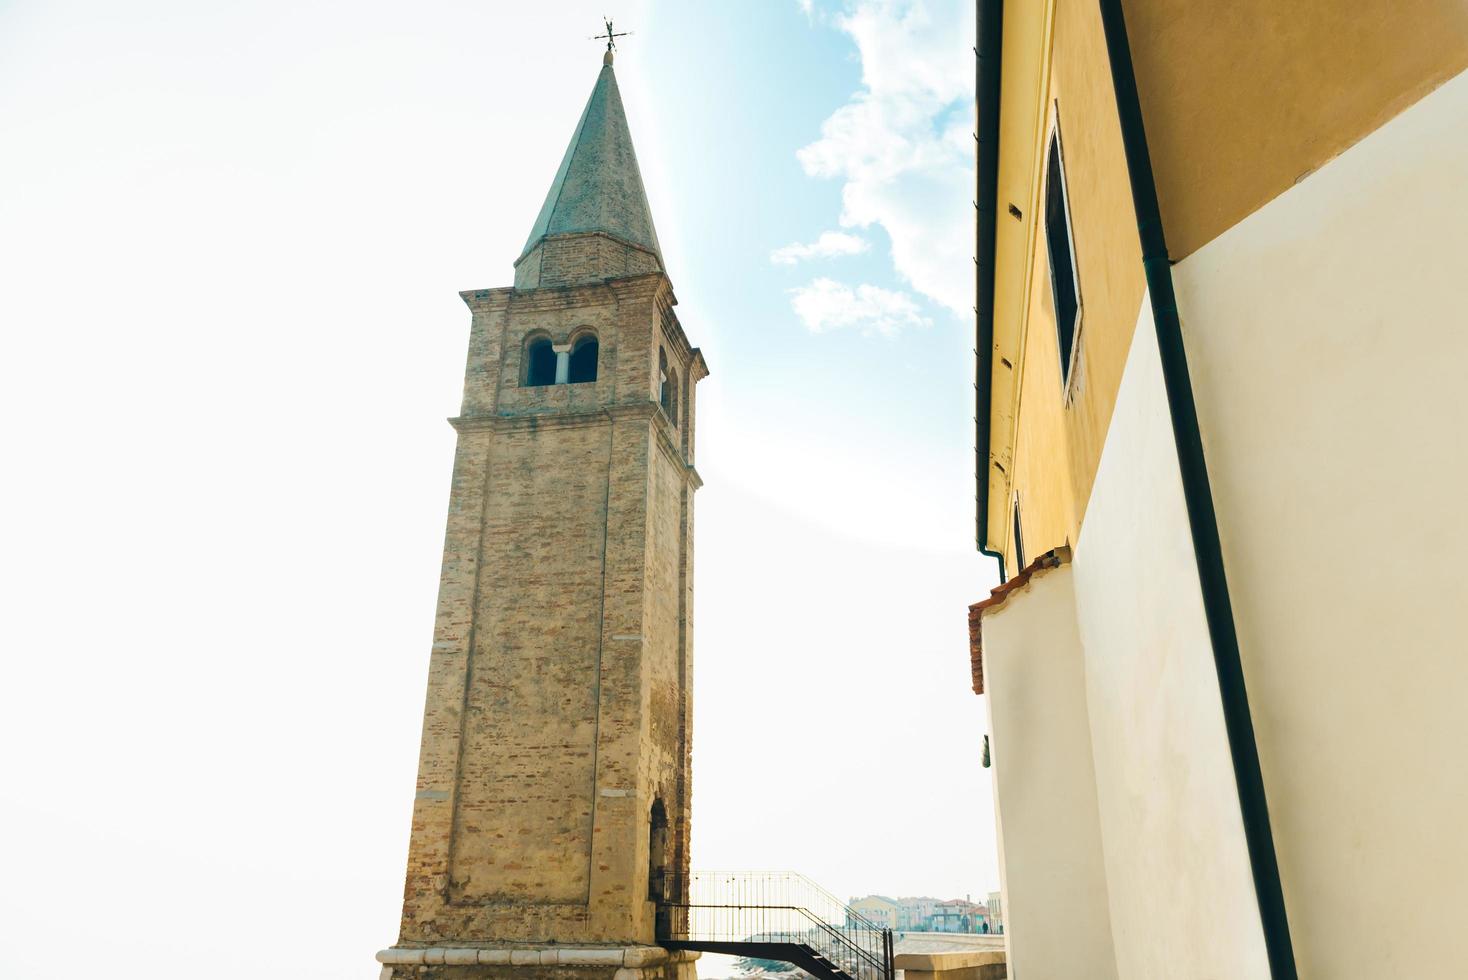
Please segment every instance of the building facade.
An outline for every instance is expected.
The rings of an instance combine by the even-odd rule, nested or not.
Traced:
[[[848,904],[850,909],[872,924],[894,930],[898,928],[901,907],[898,902],[884,896],[872,895],[861,898],[854,898]]]
[[[1468,325],[1460,290],[1468,242],[1468,7],[1442,0],[1206,4],[1190,0],[980,0],[978,48],[978,548],[1000,560],[1006,582],[969,612],[974,688],[988,696],[1010,966],[1016,975],[1067,978],[1445,976],[1468,957],[1468,935],[1449,922],[1468,857],[1457,828],[1468,822],[1468,774],[1441,754],[1468,739],[1458,695],[1468,676],[1456,611],[1468,594],[1459,554],[1468,541],[1457,503],[1468,471],[1457,366],[1468,357]],[[1360,897],[1397,895],[1386,914]]]
[[[987,906],[973,903],[967,899],[942,900],[930,897],[900,897],[895,899],[879,895],[851,899],[847,906],[870,923],[901,932],[931,932],[984,933],[998,930],[989,922],[989,910]]]
[[[899,898],[899,928],[908,931],[927,931],[930,927],[930,920],[941,900],[927,896]]]
[[[464,292],[471,323],[444,557],[426,703],[399,941],[379,955],[386,977],[609,977],[689,980],[692,963],[655,945],[655,896],[688,868],[692,641],[692,564],[695,386],[707,369],[679,323],[613,71],[610,51],[515,270],[515,286]]]
[[[969,934],[989,932],[986,907],[967,900],[954,899],[940,902],[929,919],[929,931],[948,933],[965,933]]]

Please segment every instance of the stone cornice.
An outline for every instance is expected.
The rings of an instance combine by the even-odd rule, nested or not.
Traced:
[[[702,354],[701,348],[694,347],[691,352],[693,357],[692,365],[694,373],[692,380],[696,382],[708,376],[710,372],[707,363]]]
[[[680,361],[688,361],[690,357],[697,356],[699,349],[692,346],[677,314],[673,309],[678,303],[672,287],[671,280],[665,277],[664,288],[660,289],[655,299],[662,326],[673,345]],[[707,376],[708,371],[705,364],[702,376]]]
[[[671,951],[658,946],[630,946],[582,947],[541,946],[489,947],[454,946],[394,947],[376,953],[377,962],[391,966],[430,965],[487,965],[536,967],[543,966],[591,966],[639,968],[654,966],[669,962],[690,962],[698,958],[699,953],[690,951]]]
[[[508,306],[509,298],[514,292],[513,287],[497,287],[495,288],[460,291],[459,296],[473,312],[480,312],[498,310],[503,310]]]
[[[595,299],[588,303],[589,295],[610,289],[618,300],[645,294],[656,296],[658,288],[667,280],[663,272],[651,272],[632,276],[621,277],[564,285],[538,287],[533,289],[517,289],[513,286],[461,291],[459,295],[472,310],[476,311],[507,308],[512,305],[517,311],[534,312],[573,308],[595,304]]]
[[[672,352],[678,362],[683,364],[691,360],[693,350],[679,319],[673,311],[666,311],[661,318],[662,331],[667,337],[672,348]]]
[[[655,297],[656,302],[660,313],[670,312],[672,308],[678,305],[678,301],[674,292],[671,280],[665,276],[662,284]]]
[[[651,295],[655,304],[663,288],[670,288],[666,274],[662,272],[654,272],[631,276],[620,277],[603,280],[599,283],[619,293],[634,296]]]
[[[659,297],[658,309],[662,328],[671,343],[680,362],[688,362],[698,354],[699,349],[692,346],[677,314],[671,307],[676,304],[676,299],[671,299],[671,286],[668,295],[671,301],[666,303]],[[706,364],[703,369],[703,377],[708,374]]]
[[[661,269],[663,265],[661,257],[656,251],[618,236],[602,230],[593,230],[589,231],[565,232],[542,236],[512,264],[515,269],[538,248],[548,242],[573,238],[596,237],[604,238],[628,248],[641,252],[653,258]]]

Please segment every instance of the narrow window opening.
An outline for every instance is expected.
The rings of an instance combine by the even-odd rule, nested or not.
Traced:
[[[1014,557],[1016,561],[1015,574],[1019,574],[1027,565],[1022,534],[1019,499],[1016,494],[1013,509],[1013,528],[1012,532]]]
[[[1068,387],[1072,370],[1072,360],[1080,314],[1079,287],[1058,123],[1050,138],[1046,173],[1045,222],[1050,278],[1058,335],[1062,385]]]
[[[577,340],[570,356],[568,382],[573,383],[593,382],[597,380],[599,346],[596,336],[584,336]]]
[[[548,338],[540,338],[531,342],[526,351],[525,386],[545,386],[554,384],[555,380],[557,358],[551,342]]]
[[[668,419],[675,426],[678,422],[677,408],[678,400],[677,376],[675,371],[668,364],[665,352],[660,348],[659,357],[659,403]]]
[[[664,805],[660,798],[652,804],[649,821],[649,850],[648,899],[655,901],[664,901],[668,840],[668,821]]]

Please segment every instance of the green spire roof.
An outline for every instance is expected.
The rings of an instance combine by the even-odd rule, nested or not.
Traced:
[[[661,264],[662,258],[609,53],[522,253],[522,258],[547,236],[576,233],[603,232],[653,253]]]

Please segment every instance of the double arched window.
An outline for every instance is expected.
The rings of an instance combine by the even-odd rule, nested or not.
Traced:
[[[659,354],[659,403],[668,419],[675,426],[678,422],[677,408],[678,404],[678,383],[676,371],[669,364],[664,350],[660,347]]]
[[[593,382],[597,381],[599,348],[598,339],[594,333],[587,331],[577,336],[573,343],[558,349],[549,336],[537,333],[527,339],[522,362],[522,384],[527,387]]]

